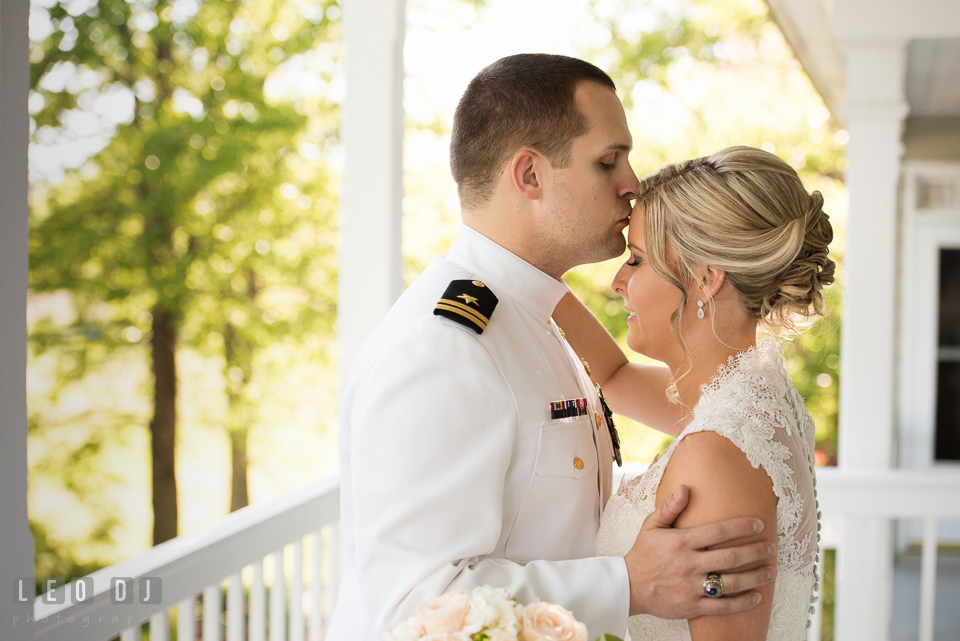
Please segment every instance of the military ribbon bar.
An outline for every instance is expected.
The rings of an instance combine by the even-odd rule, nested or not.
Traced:
[[[588,414],[587,398],[579,398],[581,399],[562,400],[550,402],[550,415],[552,420],[584,416]]]

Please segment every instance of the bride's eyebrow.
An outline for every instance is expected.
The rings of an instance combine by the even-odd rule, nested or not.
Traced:
[[[634,244],[635,243],[628,243],[628,247],[632,250],[636,252],[645,254],[645,252],[643,248]]]

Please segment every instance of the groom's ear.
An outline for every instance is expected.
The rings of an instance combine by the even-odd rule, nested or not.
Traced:
[[[511,179],[515,189],[523,196],[531,200],[537,200],[542,197],[543,187],[543,179],[542,172],[545,159],[535,151],[523,148],[512,157],[509,168]]]

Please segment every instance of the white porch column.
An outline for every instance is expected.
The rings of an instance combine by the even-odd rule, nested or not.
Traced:
[[[346,98],[341,111],[341,129],[345,155],[343,190],[341,196],[338,301],[338,334],[340,345],[340,380],[343,393],[349,368],[362,344],[402,291],[401,218],[402,185],[403,87],[403,46],[405,31],[405,0],[351,0],[343,4]]]
[[[846,182],[850,200],[844,268],[846,275],[841,352],[842,380],[840,390],[839,465],[849,468],[887,468],[895,464],[895,317],[896,313],[898,188],[902,150],[901,133],[908,108],[905,99],[906,42],[847,42],[846,49],[848,100],[844,115],[850,136]],[[837,559],[836,629],[838,641],[865,639],[889,640],[893,573],[893,528],[889,519],[849,518],[843,521]]]
[[[0,0],[0,637],[6,641],[23,641],[33,638],[33,626],[27,621],[33,614],[33,575],[34,547],[28,528],[27,495],[26,334],[26,301],[28,269],[28,227],[27,174],[28,124],[27,102],[29,82],[28,43],[27,31],[29,0]],[[22,603],[15,578],[28,578],[24,594],[28,600]]]

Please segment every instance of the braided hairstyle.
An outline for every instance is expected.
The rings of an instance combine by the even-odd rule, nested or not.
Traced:
[[[820,192],[807,193],[794,169],[775,155],[752,147],[738,146],[726,148],[712,155],[665,166],[641,181],[636,204],[643,209],[646,250],[652,269],[682,292],[680,304],[671,317],[672,331],[689,360],[690,355],[682,338],[680,324],[696,266],[707,265],[723,271],[738,293],[745,311],[759,326],[775,334],[795,330],[807,321],[824,314],[822,290],[834,282],[835,264],[828,255],[833,232]]]

